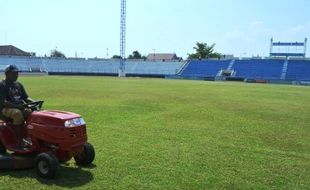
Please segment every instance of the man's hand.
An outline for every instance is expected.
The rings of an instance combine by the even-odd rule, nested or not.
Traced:
[[[28,108],[24,108],[26,109],[23,109],[23,113],[26,119],[32,112],[32,110]]]
[[[28,103],[36,102],[36,101],[29,97],[28,97],[26,101]]]

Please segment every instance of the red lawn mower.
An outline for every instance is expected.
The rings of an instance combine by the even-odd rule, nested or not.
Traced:
[[[75,113],[60,111],[41,110],[43,100],[29,103],[24,106],[32,110],[32,113],[27,118],[24,125],[23,139],[26,146],[21,147],[18,143],[17,135],[11,121],[7,118],[3,118],[0,121],[0,169],[19,169],[35,167],[35,169],[38,175],[45,178],[51,178],[55,177],[59,166],[59,162],[64,162],[68,161],[73,157],[77,165],[90,165],[93,161],[95,157],[95,152],[93,146],[87,142],[86,124],[82,117]]]

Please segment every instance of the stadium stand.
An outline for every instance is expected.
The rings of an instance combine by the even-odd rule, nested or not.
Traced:
[[[50,74],[89,74],[112,75],[117,75],[119,68],[119,60],[107,59],[92,59],[88,60],[84,59],[76,59],[54,58],[21,57],[0,56],[0,69],[2,71],[5,66],[10,64],[14,64],[18,66],[22,72],[35,72],[33,71],[47,72]],[[166,75],[175,75],[181,67],[184,62],[174,61],[167,61],[163,62],[159,61],[126,61],[126,73],[132,76],[154,76],[158,77],[159,76],[163,77]]]
[[[35,57],[31,57],[13,56],[0,56],[0,69],[2,72],[4,68],[8,65],[13,64],[17,65],[20,71],[25,72],[30,72],[33,70],[39,70],[43,73],[44,69],[40,58]]]
[[[247,60],[236,60],[233,66],[232,65],[232,70],[234,70],[235,76],[236,77],[241,77],[247,79],[266,79],[264,80],[273,79],[280,79],[281,77],[283,67],[284,63],[284,60],[278,59],[267,59],[269,60],[263,59],[251,59]]]
[[[192,60],[183,68],[181,73],[179,73],[179,75],[185,78],[196,78],[215,77],[221,70],[226,69],[227,69],[231,60]]]
[[[293,81],[310,81],[310,60],[302,59],[249,59],[237,60],[192,60],[187,62],[183,61],[155,61],[133,60],[127,60],[125,69],[127,76],[131,76],[171,78],[184,78],[204,80],[235,80],[254,80],[252,81],[266,80],[274,82]],[[53,58],[43,57],[21,56],[0,56],[0,72],[4,70],[5,66],[12,64],[17,65],[22,72],[35,73],[46,73],[52,75],[58,74],[71,75],[98,75],[117,76],[119,68],[119,60],[115,59],[96,59],[74,58]]]
[[[287,71],[286,75],[286,79],[288,80],[295,81],[310,81],[310,60],[289,60],[288,63]]]
[[[166,62],[147,61],[149,62],[143,61],[127,61],[126,64],[126,73],[133,74],[142,74],[167,75],[175,75],[178,71],[180,68],[182,64],[182,62],[174,61],[169,61],[171,62],[165,61]]]
[[[223,76],[223,74],[228,74],[232,76],[228,76],[234,78],[260,80],[287,80],[291,81],[300,80],[310,80],[310,60],[297,60],[275,59],[247,59],[245,60],[200,60],[193,60],[187,63],[180,71],[179,76],[186,78],[199,79],[203,79],[207,77],[215,77]]]

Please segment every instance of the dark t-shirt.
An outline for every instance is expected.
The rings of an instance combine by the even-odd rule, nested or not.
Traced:
[[[8,83],[8,82],[4,80],[0,82],[0,109],[1,109],[5,106],[3,105],[5,100],[14,104],[20,105],[22,104],[27,100],[28,96],[22,84],[18,82]]]

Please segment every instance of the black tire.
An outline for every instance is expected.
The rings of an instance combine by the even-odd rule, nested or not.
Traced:
[[[59,167],[59,163],[57,159],[53,154],[41,153],[35,157],[35,169],[37,173],[40,177],[47,178],[54,178],[56,174]]]
[[[0,154],[5,154],[6,153],[6,149],[0,140]]]
[[[84,149],[82,153],[74,157],[76,164],[79,165],[83,166],[84,165],[88,165],[92,163],[95,157],[95,152],[94,148],[90,143],[86,143],[85,145],[84,143]]]

